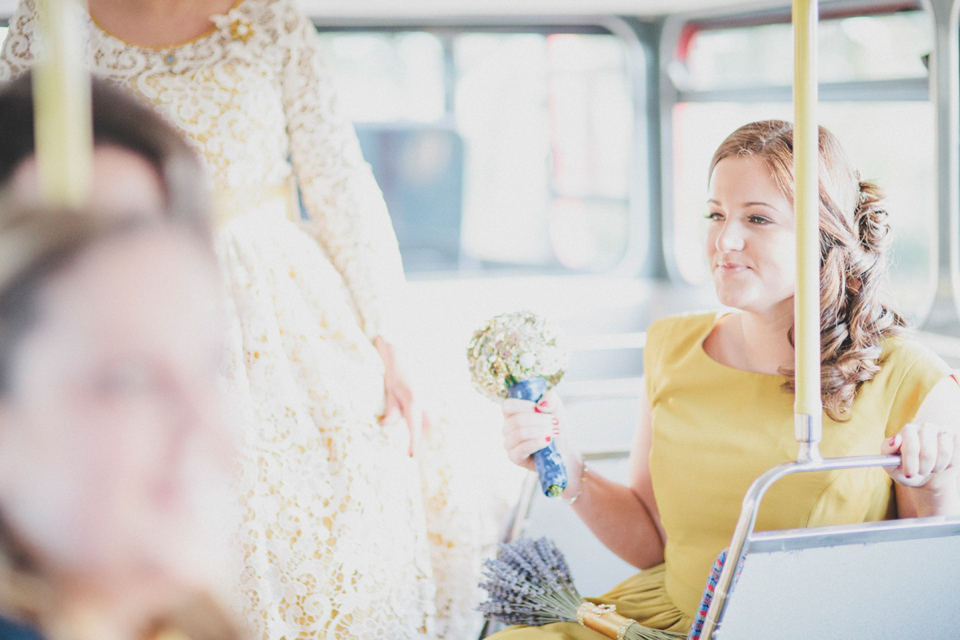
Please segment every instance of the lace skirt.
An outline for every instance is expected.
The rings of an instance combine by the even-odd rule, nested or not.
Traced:
[[[244,563],[238,586],[244,614],[256,638],[431,638],[436,635],[437,578],[470,581],[479,563],[473,543],[454,539],[472,525],[447,522],[451,514],[467,515],[446,498],[447,485],[433,469],[421,473],[421,461],[439,461],[434,453],[414,460],[406,456],[410,433],[402,419],[384,428],[377,421],[384,409],[383,362],[362,331],[348,289],[316,241],[280,212],[267,209],[234,218],[217,232],[216,247],[227,291],[231,361],[227,372],[228,391],[241,428],[238,477],[243,521],[237,544]],[[445,589],[466,598],[460,603],[440,598],[442,614],[473,622],[473,589]]]

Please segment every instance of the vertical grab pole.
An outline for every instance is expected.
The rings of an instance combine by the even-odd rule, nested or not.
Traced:
[[[819,289],[820,257],[818,216],[819,212],[817,103],[818,97],[817,70],[817,40],[818,0],[793,0],[792,11],[794,39],[794,139],[795,215],[797,242],[797,284],[795,298],[795,435],[800,444],[798,458],[801,463],[820,460],[819,443],[822,437],[822,411],[820,379],[820,293]]]
[[[784,475],[806,469],[848,468],[836,465],[839,459],[824,461],[819,450],[822,433],[822,413],[820,367],[820,315],[819,184],[818,180],[819,140],[816,112],[818,97],[817,72],[817,42],[818,0],[793,0],[792,11],[794,42],[794,136],[793,140],[795,191],[794,203],[797,251],[797,285],[794,299],[795,391],[795,434],[799,444],[798,461],[773,468],[755,481],[745,497],[739,520],[700,635],[702,640],[713,640],[719,626],[737,567],[741,560],[747,539],[754,526],[760,499],[770,485]],[[878,461],[870,459],[871,466]]]
[[[40,33],[39,54],[34,71],[33,85],[36,151],[40,190],[44,201],[53,205],[76,208],[85,204],[89,196],[92,178],[92,109],[89,71],[86,66],[87,42],[84,16],[87,10],[85,0],[39,0],[38,7]]]

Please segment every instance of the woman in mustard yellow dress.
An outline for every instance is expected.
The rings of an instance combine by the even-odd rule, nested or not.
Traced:
[[[572,480],[563,497],[605,545],[642,571],[596,601],[616,605],[618,612],[651,627],[686,632],[692,624],[713,559],[730,543],[744,493],[755,478],[772,466],[795,459],[792,386],[795,261],[791,124],[777,120],[745,125],[727,138],[713,156],[707,214],[709,229],[706,250],[719,300],[737,312],[687,315],[659,320],[649,328],[644,358],[645,384],[638,427],[632,444],[629,484],[617,484],[586,468],[576,452],[561,447]],[[827,457],[900,453],[902,465],[889,473],[880,469],[800,474],[773,485],[760,510],[757,529],[766,530],[960,513],[960,427],[960,388],[941,359],[905,336],[901,317],[879,300],[878,289],[890,236],[879,189],[859,178],[832,134],[820,129],[820,226],[821,248],[823,452]],[[549,393],[539,404],[510,399],[503,404],[505,445],[512,462],[532,469],[531,454],[568,427],[560,399]],[[496,636],[503,640],[563,638],[599,640],[602,636],[577,624],[566,623],[537,628],[514,628]]]

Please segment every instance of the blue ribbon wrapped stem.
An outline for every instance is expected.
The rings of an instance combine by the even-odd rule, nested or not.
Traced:
[[[549,497],[556,497],[562,494],[568,483],[568,476],[561,456],[556,447],[554,440],[550,444],[533,454],[541,487],[545,495]],[[539,376],[531,379],[518,382],[508,386],[507,390],[509,398],[516,398],[538,402],[547,389],[547,381]]]

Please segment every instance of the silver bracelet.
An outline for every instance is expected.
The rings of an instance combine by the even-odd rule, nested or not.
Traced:
[[[587,464],[584,461],[582,464],[582,470],[580,484],[577,491],[575,495],[568,499],[564,499],[568,505],[572,505],[581,497],[586,479],[588,468]]]

